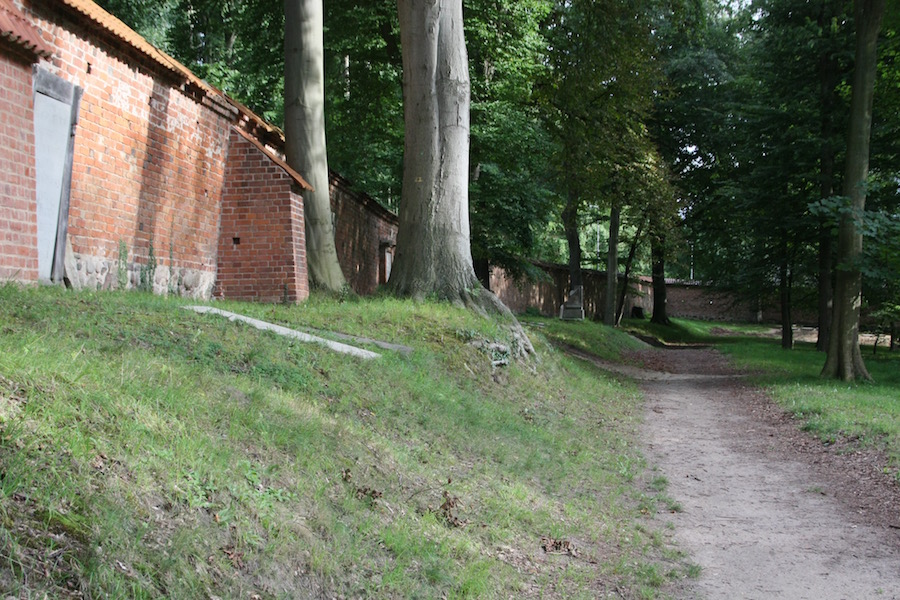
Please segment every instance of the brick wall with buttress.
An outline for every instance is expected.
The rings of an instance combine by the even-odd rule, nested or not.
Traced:
[[[236,131],[232,131],[223,195],[218,257],[218,276],[215,293],[217,297],[274,302],[295,302],[305,299],[309,294],[306,265],[303,199],[292,178],[253,144]]]

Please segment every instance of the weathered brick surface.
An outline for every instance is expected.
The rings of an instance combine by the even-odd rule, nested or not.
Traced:
[[[33,18],[54,53],[52,61],[42,63],[45,68],[84,89],[74,147],[73,176],[68,230],[72,248],[85,270],[98,262],[107,266],[118,259],[120,241],[126,245],[129,262],[146,264],[152,243],[157,262],[156,291],[172,290],[197,296],[208,296],[215,276],[219,212],[231,118],[223,111],[212,110],[171,85],[165,73],[129,54],[61,14],[35,2]],[[92,282],[101,287],[115,287],[115,276]]]
[[[309,291],[306,267],[303,201],[293,179],[252,144],[236,132],[232,132],[223,198],[218,260],[219,264],[216,293],[220,297],[248,300],[296,302],[308,298]]]
[[[38,274],[33,117],[32,67],[30,62],[0,41],[0,282],[11,280],[26,282],[37,280]]]
[[[275,157],[283,150],[277,131],[259,121],[244,108],[235,105],[167,59],[101,11],[88,7],[89,17],[53,0],[32,0],[23,9],[53,56],[39,61],[41,67],[84,89],[75,137],[68,228],[67,276],[77,287],[114,288],[124,274],[126,286],[135,286],[146,274],[152,248],[156,264],[152,285],[157,293],[172,292],[199,297],[217,296],[274,301],[300,301],[308,295],[302,201],[291,173],[263,151],[257,140]],[[30,63],[0,45],[0,279],[36,280],[37,276],[32,80]],[[371,293],[386,277],[385,257],[396,237],[397,218],[368,197],[354,192],[336,175],[332,181],[332,204],[337,220],[337,248],[349,284],[359,293]],[[264,141],[246,137],[236,129],[258,131]],[[122,247],[128,255],[120,261]]]
[[[350,287],[357,293],[363,295],[373,293],[381,283],[386,281],[386,253],[391,252],[396,240],[398,218],[382,207],[371,197],[352,191],[348,182],[332,173],[330,194],[336,225],[335,242],[340,264]]]

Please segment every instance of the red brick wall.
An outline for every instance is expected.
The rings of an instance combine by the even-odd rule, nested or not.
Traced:
[[[396,242],[397,224],[397,217],[382,207],[371,197],[352,191],[348,182],[332,173],[330,190],[331,202],[336,224],[335,242],[340,264],[350,287],[358,294],[364,295],[373,293],[383,281],[384,254],[392,248]]]
[[[707,320],[733,322],[753,322],[757,320],[757,309],[746,302],[738,302],[729,294],[715,291],[706,286],[688,283],[669,283],[666,288],[668,316],[702,320]],[[779,313],[775,320],[781,320]]]
[[[114,288],[120,240],[127,247],[133,286],[137,276],[134,263],[146,263],[151,243],[158,263],[155,292],[176,291],[196,296],[209,296],[215,276],[220,202],[231,118],[226,109],[206,106],[172,86],[157,68],[99,39],[96,30],[88,31],[56,10],[43,14],[43,3],[34,3],[34,21],[55,53],[51,63],[43,62],[47,69],[84,89],[74,148],[73,175],[68,236],[79,264],[77,284]]]
[[[36,281],[38,277],[33,112],[32,64],[0,41],[0,282],[11,280],[22,281]]]
[[[306,267],[303,201],[291,178],[255,146],[236,132],[232,131],[224,187],[218,257],[218,273],[215,296],[233,299],[296,302],[308,298],[309,291]]]
[[[529,309],[533,309],[546,316],[558,316],[569,291],[569,274],[567,266],[542,263],[538,265],[547,276],[546,280],[534,282],[516,282],[501,269],[496,267],[491,267],[490,288],[514,313],[522,313]],[[583,269],[582,274],[584,289],[583,299],[586,318],[602,320],[605,303],[606,285],[606,272]],[[629,316],[633,306],[640,306],[647,312],[652,309],[652,291],[648,291],[648,283],[642,279],[638,282],[632,282],[631,291],[626,297],[625,308],[625,316]],[[619,286],[624,280],[621,276]]]

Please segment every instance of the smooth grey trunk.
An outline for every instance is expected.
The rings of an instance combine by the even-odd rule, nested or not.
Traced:
[[[469,305],[474,292],[483,289],[475,274],[471,254],[468,203],[470,82],[464,37],[462,0],[399,0],[398,7],[401,31],[405,135],[403,182],[399,212],[399,226],[396,257],[389,285],[396,294],[420,299],[431,295]]]
[[[312,285],[333,291],[343,291],[347,285],[336,252],[330,199],[324,112],[324,67],[323,0],[284,0],[285,38],[284,42],[285,64],[285,151],[287,163],[305,178],[315,190],[303,192],[306,242],[306,255],[308,274]]]
[[[853,212],[860,213],[865,209],[874,88],[877,71],[877,43],[885,8],[885,0],[856,0],[854,4],[856,29],[856,55],[853,77],[847,150],[842,193],[849,198]],[[858,379],[871,380],[862,358],[859,346],[859,321],[862,299],[860,261],[862,255],[863,239],[852,215],[846,213],[840,220],[838,242],[838,262],[831,330],[827,357],[821,376],[849,381]]]
[[[578,224],[578,210],[580,202],[578,192],[573,188],[574,184],[570,179],[566,204],[561,215],[568,248],[568,261],[570,284],[570,291],[583,286],[583,281],[581,265],[582,259],[582,252]]]
[[[609,238],[608,244],[607,263],[606,289],[604,297],[604,304],[603,321],[606,326],[616,326],[616,314],[615,314],[618,278],[618,250],[621,208],[619,202],[613,202],[610,213]]]
[[[829,344],[831,327],[833,303],[833,235],[830,226],[821,224],[819,234],[818,265],[818,331],[816,347],[819,352],[827,351]]]

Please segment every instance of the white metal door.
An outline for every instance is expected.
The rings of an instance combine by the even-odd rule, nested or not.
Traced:
[[[63,277],[63,268],[71,174],[74,134],[81,94],[81,89],[42,69],[36,69],[34,77],[34,114],[38,257],[39,278],[43,281],[61,281]]]

